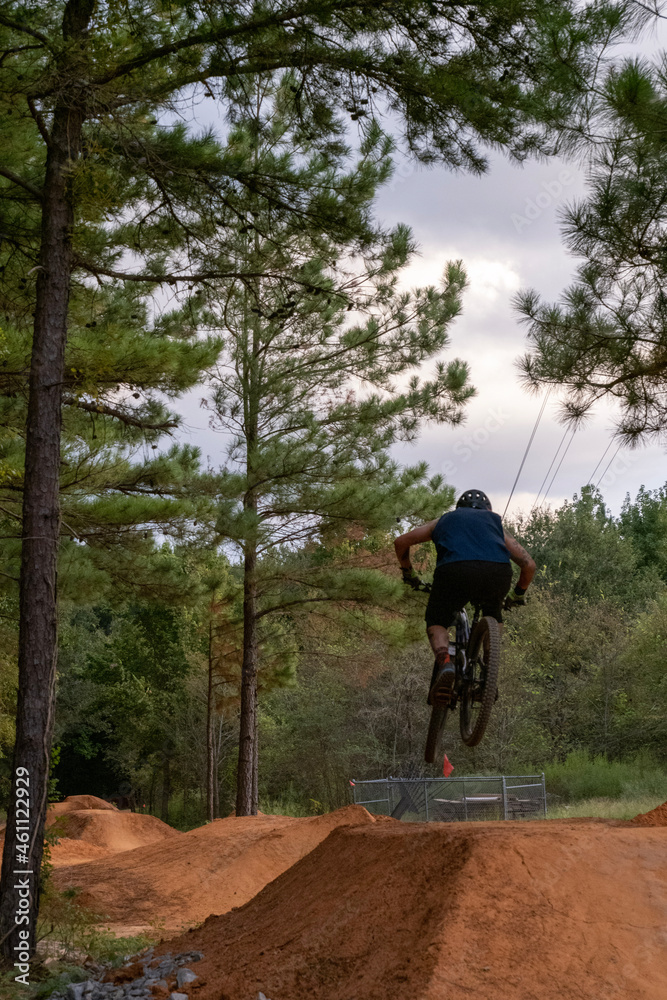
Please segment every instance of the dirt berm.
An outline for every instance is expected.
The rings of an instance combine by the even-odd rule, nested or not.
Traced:
[[[361,806],[349,806],[326,815],[309,818],[296,818],[276,816],[227,817],[186,833],[171,832],[175,837],[132,850],[53,871],[53,882],[58,889],[78,887],[77,900],[85,907],[108,918],[108,925],[118,933],[128,934],[157,925],[172,933],[201,922],[212,913],[223,913],[248,901],[267,884],[312,850],[337,826],[353,824],[374,825],[375,819]],[[150,819],[154,817],[118,813],[112,819]],[[77,817],[79,813],[71,813],[66,819]]]
[[[59,841],[50,847],[51,861],[55,867],[77,865],[172,838],[181,837],[180,833],[152,815],[120,811],[113,805],[92,795],[69,796],[65,801],[48,806],[46,826],[58,835]]]
[[[88,809],[68,812],[58,817],[50,826],[58,835],[71,840],[78,840],[114,853],[128,851],[151,844],[181,837],[181,833],[152,815],[128,812],[93,810]]]
[[[89,810],[118,811],[115,805],[94,795],[82,794],[68,796],[61,802],[49,804],[47,812],[47,826],[54,818],[73,811]]]
[[[241,908],[209,919],[199,928],[162,944],[157,952],[201,950],[205,957],[195,968],[200,980],[188,989],[191,1000],[256,1000],[260,991],[271,1000],[598,1000],[656,1000],[667,995],[667,828],[616,822],[536,821],[528,823],[425,824],[379,823],[340,827]],[[210,861],[201,865],[202,887],[206,884]]]

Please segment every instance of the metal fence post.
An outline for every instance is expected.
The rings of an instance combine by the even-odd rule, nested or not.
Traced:
[[[463,793],[462,798],[463,796],[464,813],[464,817],[467,822],[468,818],[468,811],[467,804],[466,791],[465,778],[462,783],[463,785]]]
[[[546,773],[542,772],[542,786],[543,808],[543,812],[545,819],[547,815],[547,804],[546,793],[545,778],[545,774]]]
[[[503,799],[504,815],[504,819],[507,820],[508,818],[508,803],[507,798],[506,779],[504,775],[502,778],[502,789]]]
[[[429,822],[428,796],[427,781],[425,778],[424,782],[425,804],[425,822]]]

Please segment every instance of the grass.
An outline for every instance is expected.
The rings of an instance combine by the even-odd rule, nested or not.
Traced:
[[[58,893],[48,881],[41,901],[37,932],[39,942],[38,951],[45,955],[56,957],[67,966],[77,966],[87,958],[98,964],[121,965],[126,956],[145,949],[155,942],[147,935],[123,938],[118,937],[103,926],[103,917],[84,908],[78,903],[76,890],[70,889]]]
[[[56,990],[63,992],[68,984],[87,980],[91,975],[90,970],[84,967],[84,963],[117,966],[123,964],[129,956],[139,953],[158,941],[161,936],[158,926],[154,935],[145,934],[131,937],[118,937],[101,924],[100,917],[86,910],[77,903],[76,894],[71,891],[57,893],[49,883],[41,901],[38,928],[37,960],[32,966],[29,987],[15,983],[16,970],[0,973],[0,1000],[43,1000]]]
[[[658,804],[667,800],[667,771],[663,765],[647,754],[642,754],[628,760],[609,760],[602,756],[591,756],[582,750],[569,753],[565,761],[549,764],[544,767],[547,792],[559,796],[563,802],[569,804],[596,799],[607,800],[654,800]]]
[[[647,812],[660,805],[666,800],[663,795],[618,798],[596,797],[575,802],[569,804],[561,803],[555,806],[548,806],[547,819],[584,818],[588,817],[608,819],[632,819],[638,814]]]
[[[328,811],[323,804],[314,799],[310,799],[305,803],[288,796],[268,798],[261,799],[259,805],[260,811],[268,815],[285,816],[300,818],[318,815]]]

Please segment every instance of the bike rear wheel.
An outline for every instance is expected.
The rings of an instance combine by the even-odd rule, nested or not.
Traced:
[[[438,752],[441,739],[445,724],[448,708],[434,705],[432,709],[427,736],[425,752],[425,761],[428,763],[434,763]]]
[[[500,629],[497,621],[490,617],[484,617],[475,624],[470,637],[466,667],[461,686],[460,713],[460,731],[463,742],[472,748],[480,742],[486,729],[497,694],[500,659]]]

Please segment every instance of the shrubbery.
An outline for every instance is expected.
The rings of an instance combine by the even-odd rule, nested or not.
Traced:
[[[570,753],[563,762],[549,764],[545,767],[546,791],[560,796],[567,801],[577,801],[593,798],[607,798],[660,796],[667,801],[667,771],[648,754],[640,754],[632,760],[621,760],[611,761],[600,755],[591,757],[586,751],[577,750]]]

